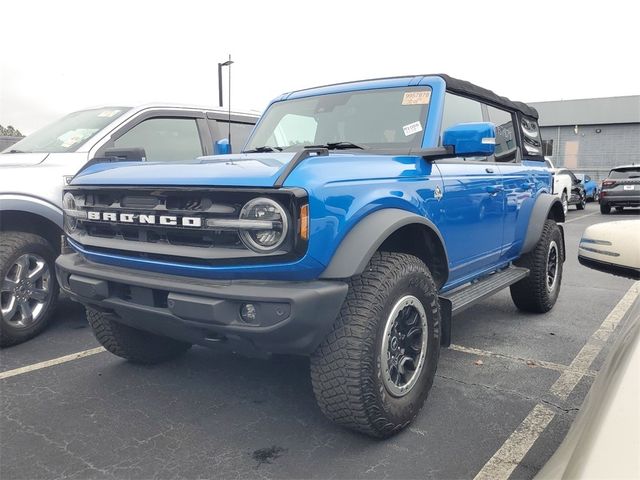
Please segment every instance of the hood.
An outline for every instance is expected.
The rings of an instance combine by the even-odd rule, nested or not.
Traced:
[[[295,155],[295,151],[291,153],[268,153],[236,154],[202,157],[190,162],[170,163],[131,162],[115,163],[102,163],[91,166],[77,176],[72,183],[76,185],[186,185],[272,187],[282,171]]]
[[[45,160],[50,153],[4,153],[0,154],[0,167],[5,167],[9,166],[14,167],[37,165]]]

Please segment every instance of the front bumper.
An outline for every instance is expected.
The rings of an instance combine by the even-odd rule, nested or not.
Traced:
[[[77,253],[67,253],[56,260],[56,272],[61,288],[75,300],[112,315],[114,320],[132,327],[192,343],[204,345],[227,343],[234,349],[271,353],[280,353],[310,355],[330,330],[346,296],[348,287],[344,281],[312,281],[300,282],[266,281],[211,280],[146,272],[94,263]],[[239,315],[243,304],[253,304],[256,318],[247,322]]]

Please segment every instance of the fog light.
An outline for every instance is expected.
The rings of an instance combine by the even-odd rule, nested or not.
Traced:
[[[242,320],[248,323],[255,323],[256,317],[256,310],[255,305],[249,303],[241,305],[240,313]]]

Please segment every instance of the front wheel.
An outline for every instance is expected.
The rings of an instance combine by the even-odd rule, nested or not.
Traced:
[[[563,209],[563,211],[565,215],[568,213],[568,200],[567,193],[565,192],[563,192],[561,197],[561,201]]]
[[[134,363],[153,364],[168,360],[182,354],[190,348],[191,344],[136,329],[118,322],[108,315],[90,307],[86,307],[86,313],[87,319],[92,328],[96,338],[104,348],[113,354],[126,359]]]
[[[59,288],[55,277],[54,264],[56,255],[52,246],[43,238],[35,234],[20,232],[2,232],[0,238],[0,346],[7,346],[23,342],[39,334],[46,326],[57,303]]]
[[[597,190],[594,192],[593,199],[594,202],[598,202],[599,200],[599,193]]]
[[[512,285],[510,289],[512,299],[517,308],[524,311],[538,313],[544,313],[552,309],[556,302],[560,289],[562,277],[564,252],[562,250],[563,243],[561,230],[554,220],[547,219],[543,227],[543,232],[534,249],[530,252],[525,254],[514,263],[519,266],[528,268],[530,272],[528,277]]]
[[[426,399],[434,378],[440,350],[440,311],[436,288],[428,268],[421,260],[411,255],[378,251],[372,258],[365,271],[350,280],[349,292],[332,330],[311,357],[311,375],[314,392],[320,408],[328,418],[348,428],[376,437],[389,437],[404,428],[415,418]]]

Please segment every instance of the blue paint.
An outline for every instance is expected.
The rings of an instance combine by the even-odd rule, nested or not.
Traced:
[[[442,235],[449,258],[450,275],[444,291],[505,265],[520,255],[531,210],[538,195],[551,190],[551,175],[542,162],[525,159],[518,163],[463,162],[461,158],[429,161],[417,156],[404,154],[379,154],[350,149],[348,152],[333,151],[327,156],[310,157],[302,162],[287,178],[283,186],[303,188],[309,194],[310,234],[307,252],[296,262],[247,265],[211,266],[127,257],[125,253],[97,252],[76,243],[71,246],[95,262],[190,277],[229,279],[309,280],[318,277],[329,263],[340,243],[358,222],[375,211],[387,208],[398,208],[429,218]],[[130,186],[143,185],[173,186],[250,187],[272,188],[296,152],[221,155],[201,158],[187,164],[153,163],[96,164],[74,178],[73,185],[87,186],[96,185]],[[422,133],[422,148],[438,147],[444,105],[445,83],[441,77],[414,76],[321,87],[282,95],[271,103],[331,93],[419,85],[428,85],[432,89],[427,120]],[[496,135],[492,124],[480,123],[475,126],[459,126],[449,130],[453,143],[463,150],[470,140],[476,154],[482,145],[481,139]],[[440,200],[435,196],[436,189],[444,194]]]

